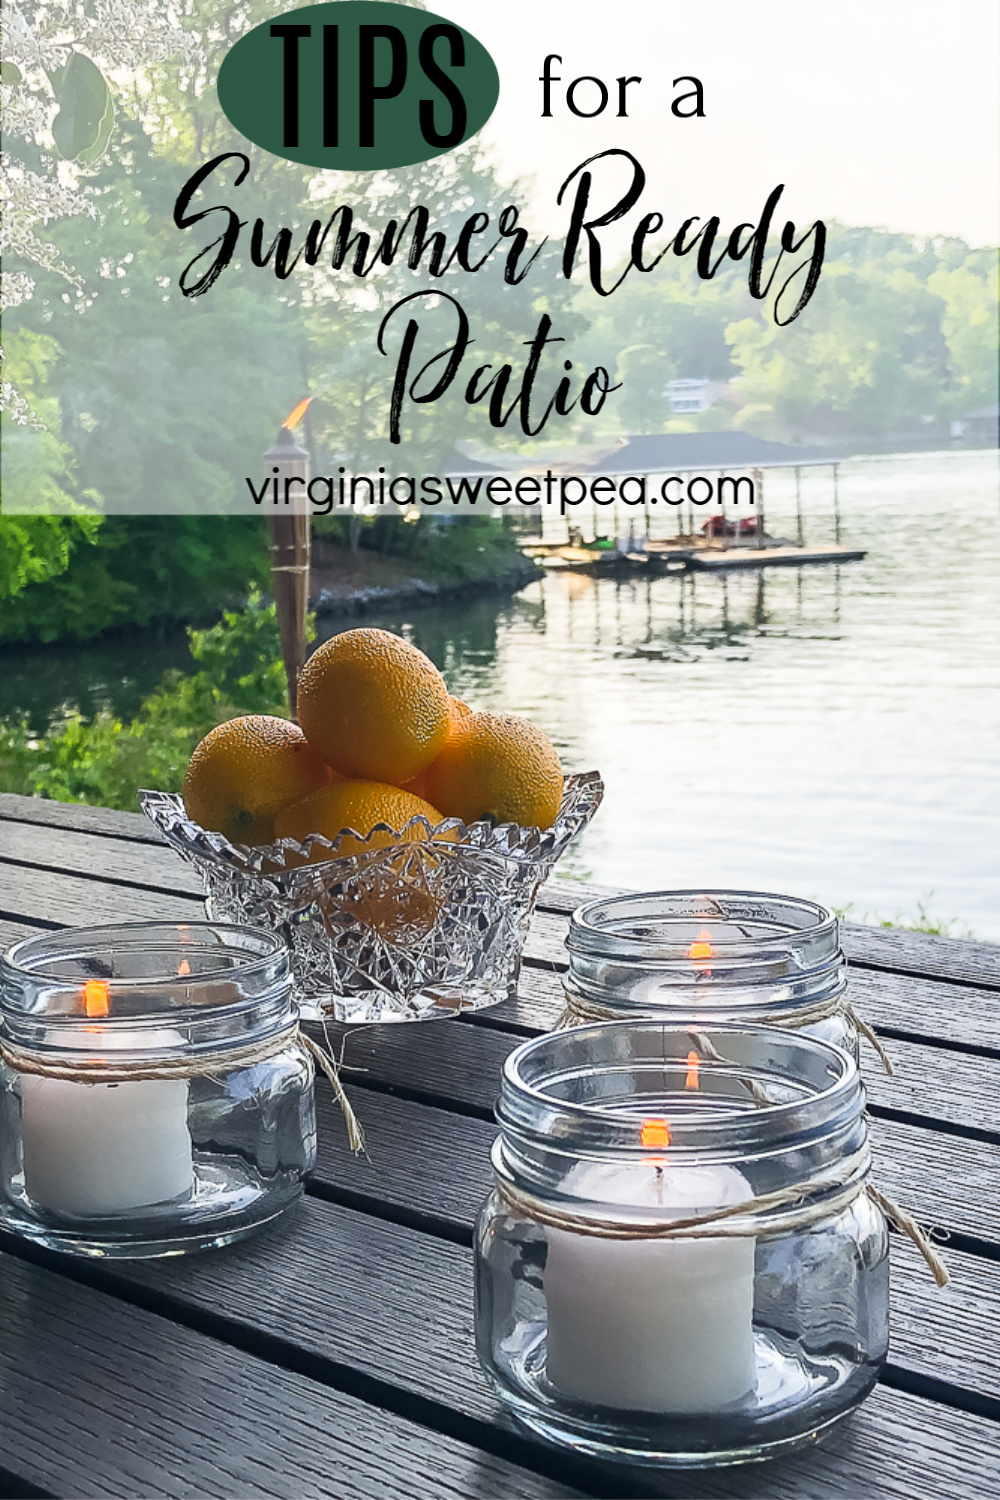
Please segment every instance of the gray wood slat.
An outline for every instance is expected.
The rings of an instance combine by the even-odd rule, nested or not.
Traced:
[[[143,813],[115,810],[74,803],[65,803],[48,799],[28,797],[10,793],[0,793],[0,819],[10,819],[34,824],[45,827],[62,828],[87,833],[97,833],[150,844],[161,844],[160,837]]]
[[[517,1038],[482,1027],[436,1022],[418,1026],[365,1027],[347,1032],[343,1058],[348,1078],[362,1086],[375,1080],[446,1108],[457,1105],[490,1116],[498,1092],[500,1065]],[[1000,1204],[994,1186],[1000,1178],[1000,1147],[906,1124],[876,1119],[872,1129],[877,1148],[877,1172],[886,1192],[899,1197],[906,1207],[932,1223],[1000,1244]]]
[[[870,1101],[877,1106],[910,1112],[961,1127],[971,1126],[1000,1133],[1000,1043],[1000,1005],[992,1028],[988,1009],[975,1016],[975,1036],[994,1042],[994,1057],[981,1057],[893,1037],[883,1042],[896,1070],[890,1078],[868,1043],[862,1041],[861,1060]],[[512,1024],[535,1031],[552,1028],[563,1007],[560,975],[524,966],[521,973],[518,1000],[481,1013],[478,1025]],[[903,1014],[913,1017],[917,1004],[904,1013],[902,1009],[914,988],[931,982],[854,971],[851,995],[861,1014],[878,1028],[892,1017],[898,1029],[911,1029],[903,1020]],[[992,994],[949,987],[951,993],[933,1007],[939,1025],[968,1045],[972,1043],[964,1020],[974,1003],[966,997],[983,994],[992,1003]],[[944,1003],[956,993],[964,998],[961,1013],[949,1011]],[[865,982],[872,978],[880,988],[877,994],[870,993]],[[930,1032],[929,1025],[918,1016],[915,1025]]]
[[[902,929],[882,929],[844,923],[844,944],[849,958],[861,964],[902,972],[932,976],[1000,989],[1000,946],[909,932]],[[143,815],[0,793],[0,817],[83,833],[96,833],[153,845],[160,841]],[[581,884],[556,878],[546,883],[540,899],[541,909],[567,915],[586,901],[620,893],[620,888]]]
[[[107,881],[17,865],[0,860],[0,915],[7,919],[72,926],[121,921],[154,920],[198,920],[204,918],[204,901],[192,895],[168,895],[144,890],[136,886],[114,884]]]
[[[850,996],[859,1011],[877,1027],[908,1031],[946,1046],[950,1041],[965,1047],[979,1047],[1000,1055],[1000,995],[991,990],[852,966],[849,970]]]
[[[850,923],[842,925],[842,945],[850,963],[921,976],[925,975],[1000,990],[1000,945],[984,942],[945,937],[899,929],[879,929]]]
[[[56,1494],[72,1496],[286,1498],[337,1496],[339,1500],[408,1500],[412,1496],[464,1500],[471,1495],[511,1494],[535,1500],[578,1492],[269,1363],[39,1267],[3,1254],[0,1258],[0,1299],[4,1328],[0,1349],[0,1448],[4,1463],[29,1484]]]
[[[132,884],[144,888],[203,896],[203,886],[195,870],[165,843],[148,844],[113,838],[103,835],[0,820],[0,859],[119,884]]]
[[[251,1329],[276,1335],[313,1355],[488,1422],[496,1422],[499,1408],[482,1380],[472,1349],[471,1251],[327,1204],[306,1200],[293,1220],[229,1250],[186,1260],[116,1266],[114,1274],[214,1316],[222,1313]],[[898,1400],[897,1393],[881,1389],[849,1428],[828,1440],[832,1446],[768,1468],[766,1493],[817,1496],[837,1495],[955,1497],[954,1469],[927,1474],[917,1432],[941,1452],[961,1434],[964,1494],[989,1493],[981,1487],[1000,1457],[1000,1424],[981,1421],[928,1401]],[[754,1493],[754,1480],[736,1471],[672,1478],[645,1471],[641,1480],[663,1494],[690,1497]],[[884,1464],[885,1453],[893,1452],[892,1465]],[[787,1487],[772,1491],[773,1481]]]

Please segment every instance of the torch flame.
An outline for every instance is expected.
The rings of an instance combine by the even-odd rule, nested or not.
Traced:
[[[109,994],[109,987],[106,981],[96,980],[88,980],[83,986],[83,994],[85,1014],[90,1018],[105,1017],[110,1013]]]
[[[640,1139],[643,1147],[666,1148],[670,1145],[670,1134],[668,1122],[664,1119],[658,1118],[652,1118],[643,1121],[640,1131]]]
[[[289,415],[281,425],[286,429],[293,430],[305,413],[311,403],[313,398],[305,398],[297,404]]]
[[[699,1080],[700,1058],[698,1053],[692,1050],[687,1055],[687,1072],[685,1084],[685,1090],[699,1090]]]
[[[702,929],[695,940],[691,944],[688,951],[688,957],[693,960],[710,960],[715,955],[711,942],[711,933],[706,929]]]

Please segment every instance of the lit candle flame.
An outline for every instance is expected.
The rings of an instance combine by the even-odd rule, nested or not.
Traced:
[[[658,1118],[652,1118],[643,1121],[640,1131],[640,1140],[643,1147],[663,1149],[669,1147],[670,1141],[670,1134],[668,1122],[664,1119]]]
[[[304,399],[297,404],[289,415],[281,425],[286,429],[294,429],[308,408],[313,398],[309,397]]]
[[[687,1072],[685,1084],[685,1090],[696,1090],[700,1088],[699,1079],[700,1059],[698,1053],[692,1050],[687,1055]]]
[[[98,980],[88,980],[83,986],[83,996],[85,1013],[89,1018],[104,1017],[108,1016],[110,1011],[109,996],[109,987],[106,981]]]
[[[706,929],[702,929],[695,940],[691,944],[688,951],[688,957],[693,960],[713,959],[714,953],[711,942],[711,932]]]

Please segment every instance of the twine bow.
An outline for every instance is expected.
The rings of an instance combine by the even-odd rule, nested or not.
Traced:
[[[790,1029],[800,1029],[837,1015],[844,1015],[874,1048],[888,1076],[895,1074],[892,1062],[876,1032],[841,995],[831,999],[778,1012],[754,1013],[754,1024],[775,1025]],[[594,1022],[623,1019],[622,1012],[592,1003],[567,990],[565,1005],[552,1030],[572,1029],[577,1026]]]
[[[915,1246],[929,1267],[939,1289],[947,1284],[950,1278],[943,1260],[918,1222],[867,1180],[867,1163],[859,1167],[860,1156],[849,1158],[836,1174],[808,1184],[795,1184],[730,1205],[668,1220],[630,1222],[599,1217],[560,1207],[515,1187],[507,1176],[497,1173],[496,1184],[498,1195],[510,1208],[530,1220],[567,1232],[619,1240],[650,1240],[746,1237],[759,1237],[760,1227],[752,1219],[766,1213],[773,1215],[768,1228],[783,1231],[806,1227],[843,1210],[864,1193]],[[815,1193],[825,1188],[833,1190],[816,1202]]]

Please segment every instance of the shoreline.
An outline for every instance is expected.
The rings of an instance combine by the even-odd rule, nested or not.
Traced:
[[[518,565],[490,577],[458,580],[451,582],[437,582],[415,576],[394,584],[333,587],[324,586],[310,596],[308,608],[323,620],[362,616],[400,605],[414,606],[433,605],[452,599],[462,599],[484,594],[502,594],[511,595],[545,575],[545,571],[525,558],[524,566]]]

